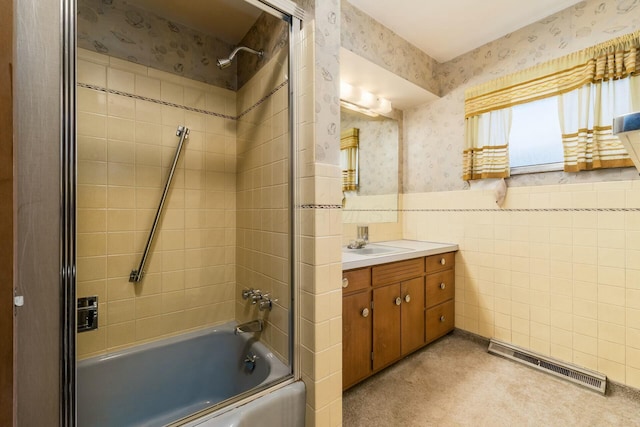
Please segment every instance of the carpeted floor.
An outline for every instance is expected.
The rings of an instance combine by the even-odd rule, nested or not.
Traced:
[[[640,426],[640,393],[624,392],[620,386],[603,396],[574,384],[506,359],[487,353],[487,345],[455,332],[443,338],[345,392],[343,396],[343,423],[344,427],[454,426]]]

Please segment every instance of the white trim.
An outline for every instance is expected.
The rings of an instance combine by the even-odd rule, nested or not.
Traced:
[[[533,165],[514,167],[510,168],[510,175],[521,175],[535,173],[551,172],[562,171],[564,170],[564,165],[561,161],[556,163],[549,163],[545,164]]]

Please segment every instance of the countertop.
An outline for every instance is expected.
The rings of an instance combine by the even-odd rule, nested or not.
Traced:
[[[366,255],[358,254],[359,249],[352,249],[342,248],[342,266],[343,270],[347,270],[392,262],[426,256],[441,254],[458,250],[458,244],[410,240],[396,240],[371,243],[366,247],[377,246],[389,246],[403,249],[395,252],[376,255]]]

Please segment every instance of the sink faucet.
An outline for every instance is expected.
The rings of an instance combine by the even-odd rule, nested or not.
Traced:
[[[357,236],[356,240],[350,242],[347,247],[350,249],[361,249],[365,247],[369,242],[369,234],[367,225],[358,225],[357,228]]]
[[[358,226],[357,227],[357,238],[358,240],[362,240],[364,242],[363,246],[364,246],[369,243],[369,236],[368,225],[360,225]]]
[[[260,319],[249,321],[250,322],[243,323],[237,326],[234,333],[237,335],[241,333],[247,332],[251,332],[253,333],[262,331],[264,322]]]

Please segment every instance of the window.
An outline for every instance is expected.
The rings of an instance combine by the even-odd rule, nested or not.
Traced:
[[[512,107],[512,119],[509,137],[509,164],[513,174],[559,170],[563,170],[563,148],[558,111],[558,96],[551,97]]]
[[[621,141],[613,133],[611,124],[614,116],[638,109],[640,105],[640,67],[637,58],[640,51],[640,30],[573,53],[466,89],[465,94],[465,140],[463,148],[462,179],[506,178],[512,173],[538,172],[545,170],[561,170],[569,172],[634,166]],[[554,167],[561,162],[562,169]]]

